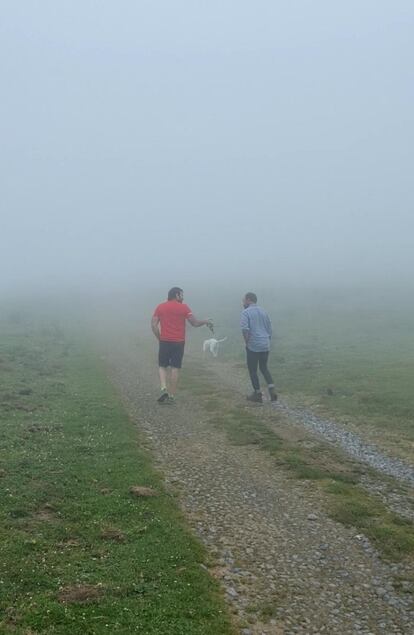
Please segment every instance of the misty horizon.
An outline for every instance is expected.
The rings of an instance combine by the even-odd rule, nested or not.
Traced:
[[[1,292],[15,293],[33,290],[67,290],[184,286],[239,285],[242,293],[248,288],[302,286],[398,285],[411,284],[414,259],[411,173],[413,161],[413,41],[414,7],[409,3],[370,2],[335,5],[326,2],[277,4],[271,2],[194,5],[190,3],[58,3],[3,3],[0,29],[3,87],[1,148],[2,206]]]

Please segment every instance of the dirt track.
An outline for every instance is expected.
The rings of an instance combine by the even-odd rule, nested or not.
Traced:
[[[271,457],[253,446],[237,446],[230,444],[225,434],[210,425],[208,414],[192,395],[183,391],[177,404],[171,408],[156,405],[157,383],[153,346],[145,340],[139,348],[126,337],[122,345],[108,352],[112,376],[134,421],[144,431],[168,486],[176,493],[190,525],[207,547],[211,557],[211,574],[219,578],[241,634],[333,633],[344,634],[365,633],[414,633],[414,612],[411,595],[396,592],[393,585],[394,576],[405,573],[397,565],[385,564],[366,540],[326,516],[319,493],[310,482],[290,479]],[[241,396],[234,384],[234,377],[222,367],[217,379],[217,386],[222,388],[227,376],[233,379],[227,383],[229,398],[239,404]]]

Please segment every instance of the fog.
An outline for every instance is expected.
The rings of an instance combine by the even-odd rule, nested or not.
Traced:
[[[165,290],[176,283],[193,289],[218,283],[246,287],[317,285],[406,284],[411,280],[414,261],[413,237],[414,79],[414,5],[407,0],[334,3],[327,1],[258,2],[122,1],[5,1],[1,2],[0,49],[2,85],[1,112],[1,210],[0,291],[10,293],[49,289],[70,290],[151,287]]]

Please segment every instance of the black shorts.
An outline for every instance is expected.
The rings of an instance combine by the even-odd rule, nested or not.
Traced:
[[[184,353],[184,342],[179,342],[159,341],[159,354],[158,358],[159,366],[166,368],[170,366],[174,368],[180,369],[182,365],[182,361]]]

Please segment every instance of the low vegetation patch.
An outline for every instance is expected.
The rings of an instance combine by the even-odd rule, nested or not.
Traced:
[[[0,563],[0,633],[26,634],[142,633],[155,635],[231,633],[231,627],[216,584],[201,565],[205,558],[204,551],[188,532],[171,496],[167,495],[142,446],[137,430],[127,416],[97,362],[87,349],[65,337],[60,330],[4,323],[0,325],[0,356],[2,367],[0,426],[0,537],[2,548]]]
[[[325,485],[325,489],[331,496],[328,505],[328,511],[334,519],[346,525],[355,527],[371,540],[387,558],[398,560],[409,554],[414,554],[414,526],[410,521],[390,511],[377,499],[370,495],[360,487],[344,483],[333,482]]]

